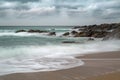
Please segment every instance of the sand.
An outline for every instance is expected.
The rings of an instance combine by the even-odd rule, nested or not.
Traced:
[[[117,51],[113,52],[106,52],[93,54],[89,54],[81,57],[76,57],[81,59],[86,63],[82,66],[81,66],[69,69],[56,71],[44,72],[28,73],[19,73],[2,76],[0,76],[0,80],[120,80],[120,51]]]
[[[88,80],[120,80],[120,72],[113,72],[115,73],[104,74],[106,75],[97,76],[95,77],[96,76],[89,78],[85,79]]]

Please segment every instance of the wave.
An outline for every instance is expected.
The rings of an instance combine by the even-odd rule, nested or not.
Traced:
[[[71,68],[77,66],[83,65],[84,63],[82,61],[71,56],[72,55],[69,55],[74,53],[74,50],[72,48],[73,47],[63,46],[33,46],[29,47],[25,46],[21,46],[21,47],[2,48],[0,48],[1,52],[0,57],[0,75],[4,75],[13,73],[28,72],[46,71],[50,71],[64,69]],[[72,50],[71,53],[70,52],[69,50]],[[7,52],[6,50],[7,48]]]
[[[38,33],[31,33],[23,32],[19,33],[11,32],[0,32],[0,37],[5,36],[14,36],[18,37],[16,36],[21,37],[25,37],[29,36],[27,37],[32,36],[41,36],[47,34],[45,33],[40,34]]]
[[[0,30],[0,37],[7,36],[12,36],[21,37],[25,37],[29,36],[27,37],[32,36],[37,36],[35,37],[43,36],[47,36],[48,33],[29,33],[25,32],[15,33],[15,31],[9,30]],[[56,36],[60,36],[65,32],[56,32]]]
[[[84,44],[68,44],[54,45],[36,46],[25,46],[7,47],[0,47],[1,54],[0,55],[0,75],[10,74],[12,73],[29,72],[46,71],[50,71],[64,69],[70,68],[82,65],[85,63],[79,59],[77,59],[74,57],[78,55],[81,56],[82,56],[89,53],[101,52],[110,51],[115,51],[120,50],[120,40],[112,40],[112,41],[88,42]]]

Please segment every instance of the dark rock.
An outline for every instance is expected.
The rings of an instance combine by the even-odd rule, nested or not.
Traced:
[[[109,35],[109,32],[101,31],[97,31],[93,32],[94,33],[90,36],[93,37],[98,38],[102,38],[106,36],[108,33]]]
[[[49,31],[37,30],[31,30],[33,29],[27,31],[25,30],[19,30],[15,32],[17,33],[22,32],[35,33],[47,33]]]
[[[79,33],[74,35],[74,37],[86,37],[86,33],[84,32],[79,32]]]
[[[77,43],[79,42],[71,41],[64,41],[61,43]]]
[[[57,32],[51,32],[47,35],[52,36],[54,35],[55,37],[56,33]]]
[[[78,32],[76,31],[72,31],[71,34],[74,35],[78,34]]]
[[[90,31],[86,31],[80,32],[75,34],[74,37],[90,37],[101,38],[106,36],[109,32],[101,31],[94,31],[88,30]]]
[[[47,33],[48,31],[36,30],[30,30],[26,32],[30,33]]]
[[[14,33],[26,32],[28,31],[25,30],[19,30]]]
[[[107,35],[111,33],[111,31],[118,28],[119,26],[120,28],[120,23],[113,23],[111,24],[104,24],[96,25],[96,24],[94,25],[90,25],[86,26],[87,25],[83,26],[76,26],[72,29],[75,30],[73,29],[77,29],[77,31],[72,31],[71,33],[67,32],[62,35],[65,36],[73,35],[73,37],[90,37],[99,38],[103,38]],[[117,34],[116,36],[119,38]]]
[[[67,32],[62,35],[64,36],[69,36],[70,34],[71,33]]]
[[[76,26],[71,29],[79,29],[80,27],[81,26]]]

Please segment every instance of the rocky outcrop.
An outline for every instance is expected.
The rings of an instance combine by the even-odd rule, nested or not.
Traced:
[[[31,33],[47,33],[49,31],[37,30],[29,30],[26,32]]]
[[[94,24],[95,25],[91,25],[85,26],[87,25],[83,26],[76,26],[72,29],[79,29],[81,31],[90,30],[94,31],[92,30],[101,31],[106,31],[117,28],[119,25],[120,27],[120,23],[114,23],[110,24],[102,24],[98,25]]]
[[[116,39],[120,39],[120,26],[114,30],[109,34],[105,37],[102,39],[105,40]]]
[[[28,30],[19,30],[15,32],[17,33],[23,32],[34,33],[48,33],[48,31],[40,30],[31,30],[33,29],[26,31]]]
[[[99,38],[103,38],[107,35],[111,33],[111,31],[119,27],[120,27],[120,23],[114,23],[110,24],[105,24],[95,25],[97,24],[93,25],[91,25],[85,26],[87,25],[83,26],[77,26],[73,28],[73,31],[64,33],[63,36],[71,36],[72,35],[74,37],[90,37]]]

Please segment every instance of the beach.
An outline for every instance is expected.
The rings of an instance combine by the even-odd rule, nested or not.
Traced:
[[[0,80],[120,80],[120,14],[120,0],[0,0]]]
[[[54,71],[41,72],[27,73],[17,73],[8,75],[0,76],[0,80],[120,80],[120,51],[114,51],[110,52],[106,52],[91,54],[87,54],[84,56],[76,57],[79,58],[83,61],[85,62],[84,65],[69,69],[66,69]]]

